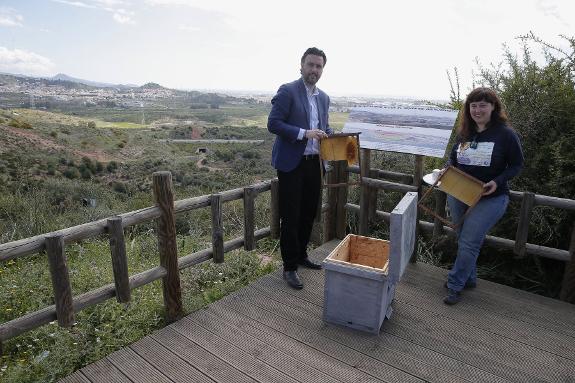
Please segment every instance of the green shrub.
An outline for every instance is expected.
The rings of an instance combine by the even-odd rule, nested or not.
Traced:
[[[66,178],[72,179],[76,179],[80,177],[81,176],[80,172],[77,168],[73,167],[69,167],[63,173]]]
[[[120,193],[127,193],[128,190],[126,184],[122,182],[118,181],[114,181],[113,183],[112,181],[112,189],[117,192]]]
[[[32,129],[32,125],[24,121],[23,121],[16,119],[11,119],[11,120],[8,125],[16,128],[25,129]]]
[[[92,173],[90,169],[86,167],[82,169],[80,169],[80,172],[82,179],[87,180],[91,179],[92,177]]]

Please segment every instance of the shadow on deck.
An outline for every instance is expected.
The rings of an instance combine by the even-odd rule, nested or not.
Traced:
[[[465,292],[461,303],[451,308],[443,304],[446,270],[419,263],[408,267],[396,291],[392,317],[383,324],[380,334],[376,336],[324,323],[322,317],[324,275],[322,271],[300,270],[305,289],[298,291],[292,290],[281,280],[281,271],[277,271],[222,299],[65,378],[61,382],[315,382],[506,382],[575,382],[575,306],[486,281],[480,280],[477,289]],[[339,241],[332,241],[315,250],[312,256],[316,259],[324,259]]]

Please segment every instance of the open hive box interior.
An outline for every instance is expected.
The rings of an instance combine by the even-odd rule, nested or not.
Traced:
[[[378,269],[387,274],[389,263],[389,242],[384,240],[350,234],[337,246],[327,259],[329,261],[340,262],[352,265],[359,268]]]

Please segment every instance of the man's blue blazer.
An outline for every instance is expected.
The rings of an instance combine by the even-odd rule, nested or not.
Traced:
[[[280,171],[288,172],[296,168],[301,160],[307,143],[307,139],[297,140],[300,128],[309,130],[310,118],[310,108],[305,86],[302,77],[300,79],[290,83],[284,84],[280,87],[277,93],[272,99],[272,108],[268,118],[268,130],[276,136],[272,152],[272,166]],[[329,134],[333,132],[329,126],[328,115],[330,100],[326,93],[319,89],[318,104],[319,128]]]

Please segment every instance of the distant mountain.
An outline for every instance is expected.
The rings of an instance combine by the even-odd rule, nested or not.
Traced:
[[[158,84],[153,82],[149,82],[139,87],[141,89],[166,89],[166,88]]]
[[[116,84],[104,83],[87,80],[75,78],[62,73],[60,73],[47,79],[51,80],[55,80],[73,82],[87,85],[102,88],[124,88],[122,89],[131,88],[135,88],[139,85],[127,84]]]

